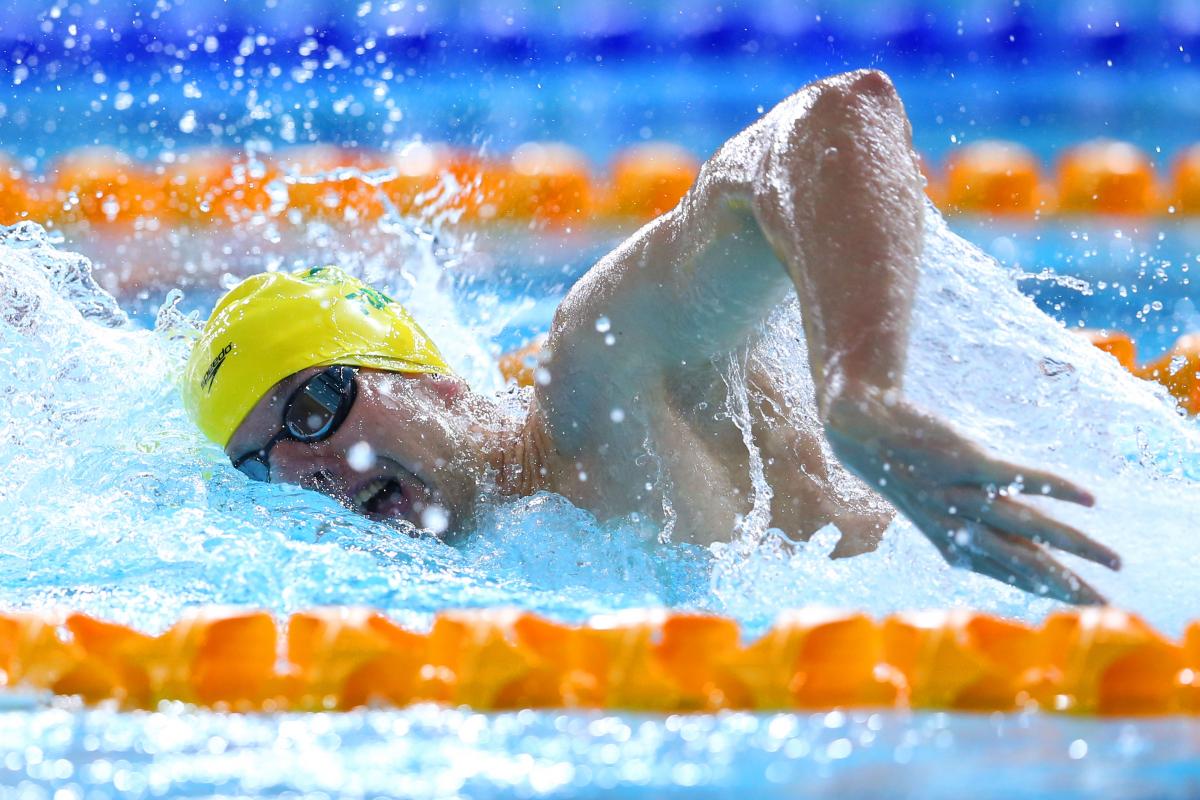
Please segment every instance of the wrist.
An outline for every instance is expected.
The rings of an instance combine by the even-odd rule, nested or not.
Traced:
[[[858,415],[865,414],[870,415],[873,409],[894,406],[902,401],[902,392],[899,386],[894,384],[881,385],[877,382],[849,379],[842,375],[836,375],[827,380],[818,395],[818,410],[822,423],[827,426],[848,414]]]

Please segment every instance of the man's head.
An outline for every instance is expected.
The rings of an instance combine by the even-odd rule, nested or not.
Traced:
[[[432,342],[400,304],[337,268],[321,267],[289,273],[262,273],[244,280],[219,301],[191,353],[184,375],[183,394],[187,411],[206,435],[224,447],[236,466],[252,478],[302,484],[330,494],[375,517],[401,517],[429,526],[428,512],[438,506],[459,506],[472,491],[450,469],[457,450],[448,420],[466,393],[465,383],[455,377]]]

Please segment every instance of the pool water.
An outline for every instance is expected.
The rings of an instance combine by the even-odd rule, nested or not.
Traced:
[[[961,798],[1083,797],[1172,799],[1195,797],[1200,771],[1193,756],[1200,727],[1190,719],[1095,721],[1048,715],[971,715],[866,713],[651,716],[537,712],[482,714],[424,706],[401,711],[232,717],[175,707],[135,714],[57,709],[0,715],[0,797],[40,797],[70,786],[81,796],[176,797],[296,797],[515,798],[544,797],[711,798],[743,795],[757,798]]]
[[[159,630],[196,602],[254,605],[285,613],[317,604],[367,604],[418,621],[440,607],[511,604],[570,619],[614,608],[663,604],[733,614],[754,630],[768,623],[780,607],[821,603],[877,610],[960,605],[1037,620],[1052,604],[946,567],[923,539],[901,520],[876,554],[832,563],[825,556],[838,536],[831,528],[795,550],[774,531],[752,531],[715,550],[658,540],[661,532],[620,520],[601,522],[550,494],[495,504],[458,548],[359,518],[326,499],[294,487],[249,483],[184,417],[174,385],[191,325],[172,304],[164,307],[154,331],[137,326],[89,277],[86,262],[53,248],[36,228],[24,225],[6,235],[4,353],[14,368],[3,379],[11,404],[4,427],[4,511],[14,529],[0,561],[7,602],[15,607],[57,603]],[[1184,533],[1194,521],[1197,428],[1173,410],[1160,391],[1121,372],[1110,358],[1073,337],[1016,291],[1014,277],[949,232],[931,208],[925,271],[914,329],[908,391],[979,440],[1017,460],[1058,468],[1099,493],[1098,509],[1053,509],[1121,551],[1127,564],[1120,579],[1088,564],[1079,569],[1122,605],[1173,633],[1194,613],[1186,570],[1157,569],[1166,554],[1178,565],[1195,562]],[[431,263],[415,260],[387,287],[417,307],[442,310],[428,325],[454,367],[484,390],[500,386],[491,357],[509,322],[540,307],[528,299],[474,290],[464,304]],[[753,356],[794,375],[794,392],[810,392],[794,306],[779,309]],[[1150,541],[1138,533],[1152,513],[1167,530]],[[1151,512],[1134,499],[1147,490],[1160,500]],[[518,414],[527,396],[509,390],[507,404]],[[1080,428],[1064,434],[1062,419],[1080,420]],[[897,582],[897,568],[912,579]]]
[[[841,562],[827,559],[838,534],[829,528],[799,546],[770,528],[720,532],[730,543],[709,549],[661,539],[662,531],[624,520],[601,521],[549,494],[496,503],[457,547],[359,518],[326,498],[293,487],[250,483],[185,418],[175,386],[196,312],[206,310],[231,273],[274,265],[237,254],[177,280],[135,287],[115,279],[124,246],[25,225],[0,233],[0,446],[0,578],[5,609],[75,609],[157,632],[197,604],[265,608],[281,615],[320,604],[368,605],[420,627],[439,609],[510,605],[568,620],[638,606],[698,609],[734,616],[753,637],[784,607],[818,604],[888,611],[962,606],[1037,621],[1058,605],[947,567],[911,524],[895,521],[877,552]],[[305,715],[232,715],[167,704],[151,714],[84,708],[43,697],[9,694],[0,721],[0,794],[16,796],[470,796],[755,796],[1017,797],[1026,796],[1187,797],[1200,790],[1195,758],[1200,725],[1188,719],[1095,721],[1047,715],[843,714],[640,715],[533,712],[488,715],[435,707]],[[1119,575],[1063,557],[1112,599],[1173,636],[1200,611],[1194,531],[1200,523],[1200,432],[1167,398],[1064,329],[1082,324],[1129,329],[1148,358],[1199,325],[1189,276],[1200,250],[1196,225],[1151,220],[1022,222],[942,220],[932,208],[907,381],[912,396],[1005,457],[1059,470],[1098,494],[1095,510],[1044,505],[1120,551],[1127,565]],[[483,71],[422,51],[406,89],[361,55],[332,66],[317,92],[286,57],[251,55],[242,75],[175,68],[174,56],[128,66],[62,59],[61,69],[6,67],[17,88],[0,107],[0,141],[37,170],[71,147],[102,138],[150,161],[197,144],[245,144],[270,149],[308,140],[387,146],[417,135],[500,150],[548,134],[570,140],[600,164],[622,145],[649,137],[686,141],[703,154],[805,80],[852,63],[734,58],[677,73],[665,57],[655,66],[568,62],[543,72],[526,64]],[[423,223],[371,232],[370,253],[335,231],[315,231],[288,258],[335,263],[379,283],[416,309],[455,367],[480,390],[504,392],[510,413],[520,413],[528,395],[502,387],[494,357],[547,327],[555,302],[618,234],[467,236]],[[1098,128],[1152,149],[1161,166],[1195,127],[1194,77],[1178,70],[1152,74],[1106,69],[1100,60],[1081,71],[1014,62],[1017,80],[989,68],[923,67],[896,78],[915,120],[917,145],[936,158],[963,140],[1001,135],[1027,142],[1044,158]],[[795,306],[780,307],[750,356],[792,379],[791,392],[811,393]]]
[[[782,608],[820,603],[886,612],[911,608],[970,607],[1036,621],[1056,606],[991,581],[948,568],[912,526],[898,519],[876,553],[839,562],[826,558],[838,535],[830,528],[803,545],[788,544],[776,530],[749,530],[712,549],[658,540],[660,532],[621,520],[601,522],[550,494],[495,504],[457,548],[359,518],[327,499],[292,487],[249,483],[187,422],[174,386],[193,323],[167,302],[152,328],[138,325],[91,278],[86,261],[54,247],[39,228],[25,224],[0,237],[0,349],[11,368],[0,379],[8,403],[0,429],[0,504],[10,528],[0,556],[6,607],[39,609],[53,604],[159,631],[194,604],[231,604],[289,612],[323,604],[370,605],[420,627],[441,607],[511,605],[570,620],[617,609],[660,605],[732,614],[753,636]],[[909,763],[996,763],[1012,730],[1021,732],[1014,745],[1037,765],[1030,779],[1067,794],[1113,780],[1113,763],[1177,789],[1191,775],[1177,738],[1196,735],[1191,721],[1105,723],[1042,717],[930,715],[728,715],[656,718],[539,712],[486,716],[431,708],[309,717],[223,715],[169,706],[151,715],[39,708],[0,717],[0,733],[14,743],[5,764],[12,786],[117,785],[150,792],[256,794],[321,791],[340,784],[366,796],[386,785],[412,786],[412,796],[589,793],[612,787],[652,795],[702,786],[715,795],[740,786],[779,786],[781,796],[816,779],[829,790],[895,785],[880,777]],[[1196,556],[1189,542],[1197,517],[1200,445],[1195,424],[1177,414],[1160,390],[1129,377],[1111,359],[1065,331],[1017,290],[1017,276],[952,234],[931,207],[923,277],[915,317],[908,390],[976,438],[1016,459],[1060,469],[1098,493],[1096,510],[1055,508],[1055,512],[1120,550],[1127,564],[1119,576],[1066,559],[1117,603],[1175,635],[1194,613]],[[386,284],[406,300],[445,310],[430,327],[454,365],[482,387],[499,384],[487,357],[506,326],[531,311],[529,299],[497,291],[467,293],[440,273],[435,259],[413,258]],[[806,391],[796,309],[781,306],[753,356],[796,375],[795,392]],[[949,794],[970,773],[938,770]],[[260,768],[262,747],[270,751],[278,770]],[[924,796],[937,795],[937,781],[920,784]],[[511,392],[514,414],[526,399]]]

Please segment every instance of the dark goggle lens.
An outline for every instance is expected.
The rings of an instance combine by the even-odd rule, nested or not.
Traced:
[[[353,400],[353,368],[340,367],[327,370],[313,377],[295,392],[289,404],[284,421],[288,433],[299,441],[312,441],[327,437],[346,415]]]
[[[252,480],[264,482],[269,482],[270,474],[270,468],[268,463],[259,455],[255,455],[247,458],[236,465],[237,469]]]
[[[234,462],[234,467],[252,480],[270,482],[270,450],[280,441],[288,439],[309,443],[316,442],[331,436],[348,414],[356,396],[355,367],[333,366],[316,375],[296,390],[289,399],[284,411],[283,427],[262,450],[248,454]]]

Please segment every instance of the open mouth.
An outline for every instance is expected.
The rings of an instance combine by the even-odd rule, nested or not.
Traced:
[[[389,461],[380,464],[386,470],[363,484],[353,492],[349,499],[354,507],[365,515],[377,520],[403,519],[417,526],[422,527],[421,513],[432,502],[433,492],[425,482],[399,464]]]
[[[394,506],[407,500],[400,482],[393,477],[381,476],[370,481],[356,492],[353,497],[354,502],[366,513],[373,516],[381,516],[384,508]],[[412,503],[408,500],[407,504],[411,510]]]

